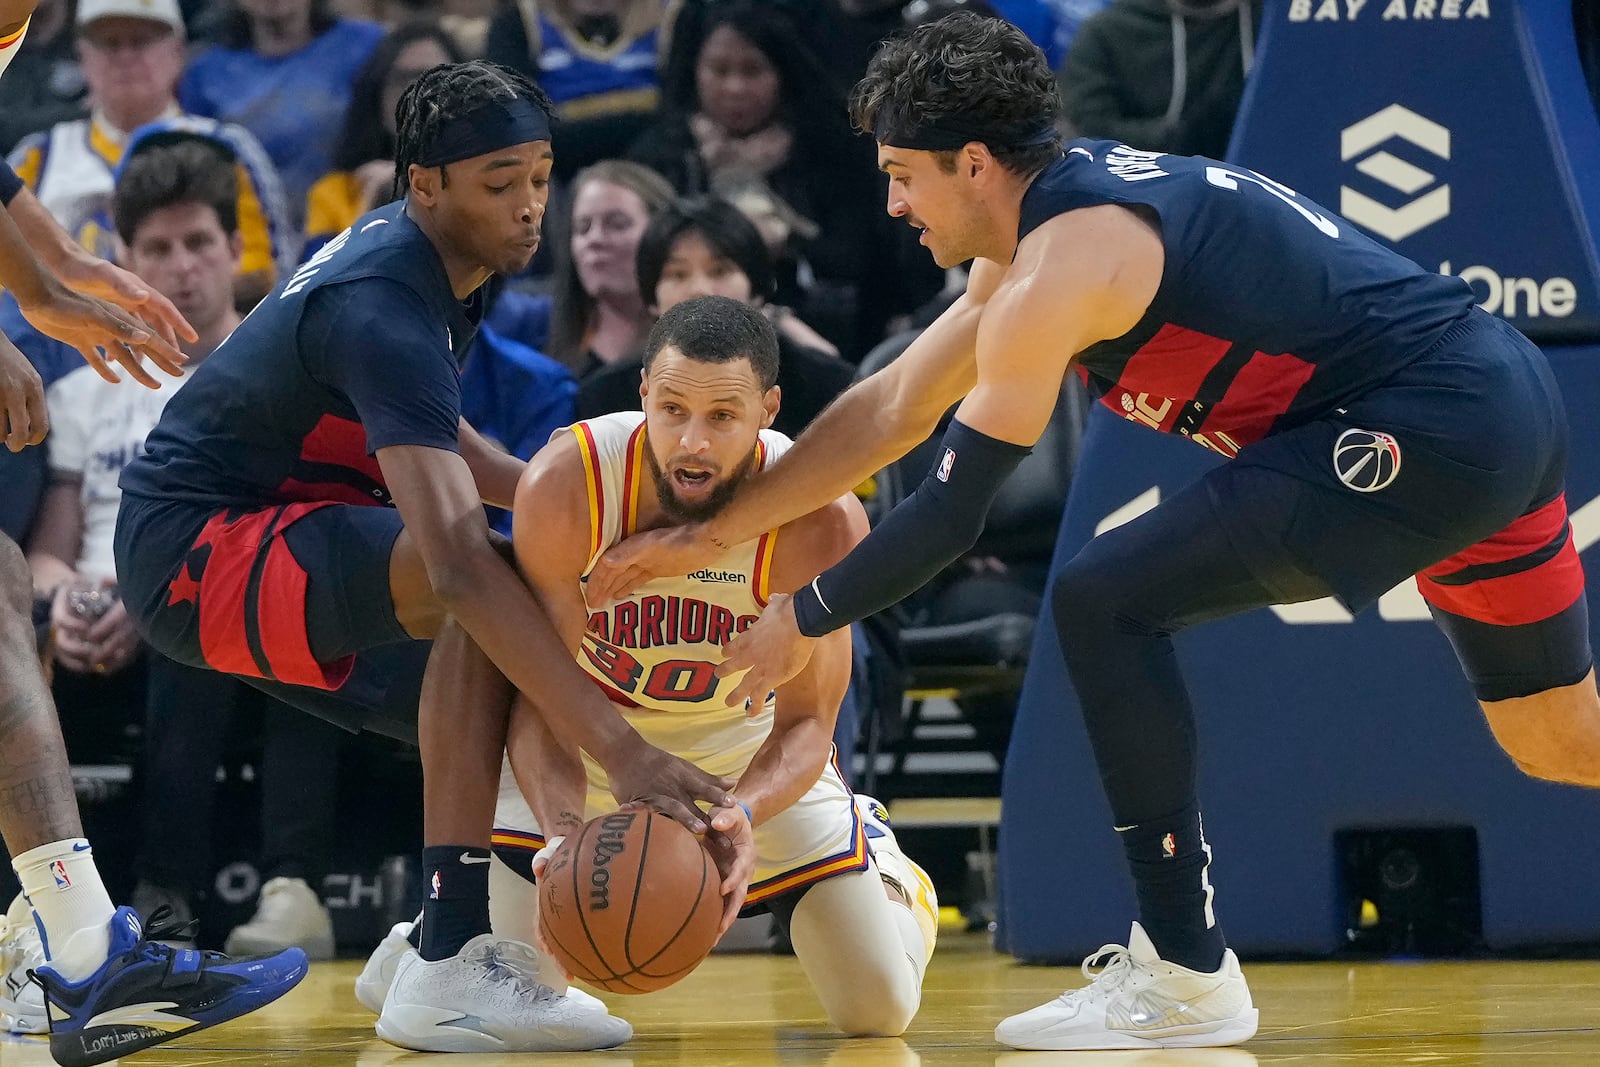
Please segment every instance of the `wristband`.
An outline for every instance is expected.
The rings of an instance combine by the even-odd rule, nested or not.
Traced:
[[[746,803],[734,797],[734,803],[743,810],[749,823],[753,826],[753,818],[750,807]]]

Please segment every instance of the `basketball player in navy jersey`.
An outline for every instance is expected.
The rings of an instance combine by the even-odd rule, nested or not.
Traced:
[[[135,910],[112,905],[83,831],[59,724],[38,660],[31,618],[32,583],[25,557],[14,541],[0,532],[0,828],[23,890],[24,910],[14,905],[0,947],[5,972],[0,988],[0,1015],[6,1028],[22,1032],[50,1031],[50,1053],[64,1067],[81,1067],[110,1060],[249,1013],[288,993],[307,973],[304,953],[294,948],[271,956],[230,960],[217,954],[177,951],[150,939],[172,935],[158,924],[145,931]],[[144,362],[176,376],[185,357],[173,346],[179,334],[193,341],[193,331],[170,303],[127,272],[87,254],[49,216],[8,165],[0,162],[0,284],[12,290],[35,328],[78,349],[102,377],[118,382],[117,366],[148,388],[161,387]],[[10,341],[0,336],[0,411],[7,447],[14,451],[42,441],[49,423],[40,376]],[[9,61],[22,30],[8,37],[0,24],[0,72]]]
[[[727,783],[645,744],[585,679],[486,527],[482,503],[509,505],[524,464],[489,447],[460,417],[458,368],[484,309],[483,283],[493,274],[522,271],[537,248],[552,164],[549,99],[528,80],[491,63],[433,67],[407,90],[398,107],[396,186],[406,196],[361,218],[276,289],[193,376],[147,439],[147,453],[125,468],[116,549],[123,600],[154,648],[182,662],[229,673],[330,721],[419,743],[424,766],[424,914],[418,951],[401,963],[378,1023],[380,1036],[405,1047],[433,1051],[552,1051],[609,1047],[629,1037],[628,1025],[538,984],[530,949],[490,935],[487,896],[490,833],[513,694],[520,687],[556,734],[608,766],[618,801],[647,800],[700,831],[744,828],[740,840],[719,839],[735,909],[753,859],[747,823],[733,818]]]
[[[966,293],[894,364],[851,389],[714,520],[620,545],[590,579],[597,598],[635,587],[644,575],[683,573],[724,546],[820,505],[925,439],[949,405],[960,402],[935,470],[855,551],[792,598],[773,597],[760,622],[732,642],[723,670],[751,668],[732,699],[768,691],[805,662],[815,638],[903,598],[973,544],[996,490],[1049,422],[1062,375],[1073,370],[1115,411],[1233,458],[1144,516],[1094,539],[1054,577],[1052,611],[1138,893],[1139,921],[1091,985],[1000,1023],[997,1040],[1024,1049],[1089,1049],[1232,1044],[1255,1033],[1258,1012],[1216,920],[1195,786],[1195,722],[1169,636],[1183,626],[1265,605],[1334,596],[1356,611],[1413,574],[1476,691],[1496,740],[1529,775],[1600,787],[1600,724],[1581,566],[1571,541],[1563,490],[1567,432],[1561,402],[1542,354],[1504,322],[1477,310],[1468,284],[1424,271],[1282,185],[1245,169],[1097,141],[1058,142],[1056,86],[1042,55],[1009,25],[956,14],[884,46],[855,92],[853,118],[877,138],[891,215],[908,220],[943,267],[975,259]]]

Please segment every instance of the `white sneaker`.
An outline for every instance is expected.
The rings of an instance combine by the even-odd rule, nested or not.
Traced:
[[[271,878],[262,889],[256,912],[248,922],[233,929],[225,940],[225,952],[234,957],[278,952],[290,947],[300,947],[312,961],[331,959],[334,954],[334,939],[331,913],[303,878]]]
[[[1227,950],[1216,973],[1197,972],[1162,960],[1140,924],[1133,923],[1128,946],[1106,945],[1085,960],[1081,968],[1090,985],[1069,991],[1045,1005],[1003,1020],[996,1028],[996,1041],[1019,1049],[1056,1051],[1224,1046],[1245,1042],[1257,1032],[1258,1016],[1234,952]],[[1105,957],[1109,960],[1097,976],[1091,966]]]
[[[370,956],[355,983],[355,994],[360,1004],[373,1014],[380,1014],[400,961],[406,952],[411,950],[410,937],[415,927],[421,920],[420,913],[415,920],[395,924]],[[609,1010],[605,1003],[598,998],[574,986],[569,986],[563,996],[580,1009],[607,1015]]]
[[[42,987],[28,976],[29,969],[45,965],[45,956],[31,908],[20,894],[6,915],[0,918],[0,977],[0,1027],[12,1034],[44,1034],[48,1029]]]
[[[537,981],[539,958],[530,946],[485,934],[470,940],[458,955],[442,961],[426,961],[409,947],[399,960],[375,1030],[380,1038],[400,1047],[429,1052],[546,1052],[598,1050],[619,1046],[633,1035],[627,1021],[586,1009]]]
[[[864,825],[870,851],[881,877],[901,893],[908,902],[926,941],[927,959],[931,959],[937,939],[939,916],[939,907],[935,888],[924,870],[903,853],[895,836],[885,806],[873,797],[858,793],[855,797],[855,805]]]

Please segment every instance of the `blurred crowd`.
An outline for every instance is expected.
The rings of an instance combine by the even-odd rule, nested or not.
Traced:
[[[494,279],[495,301],[463,370],[464,414],[483,434],[524,459],[572,420],[638,406],[639,348],[655,316],[696,294],[719,293],[762,307],[782,339],[780,431],[794,435],[861,372],[888,361],[961,290],[962,273],[937,269],[904,222],[887,216],[871,138],[849,128],[844,102],[879,40],[962,7],[1007,18],[1024,30],[1059,70],[1069,134],[1120,139],[1137,147],[1222,156],[1253,55],[1260,0],[102,0],[41,0],[23,49],[0,86],[0,148],[46,208],[87,247],[132,269],[176,304],[200,334],[185,352],[198,365],[268,291],[364,213],[396,197],[394,106],[412,79],[436,64],[480,55],[532,75],[559,105],[555,186],[541,250],[524,276]],[[36,614],[74,762],[121,762],[139,768],[136,907],[190,913],[210,883],[216,767],[245,732],[260,782],[263,888],[256,916],[227,938],[230,952],[292,944],[332,952],[330,919],[317,891],[334,847],[335,785],[346,738],[225,676],[192,671],[145,652],[117,598],[111,547],[121,468],[137,453],[171,391],[112,387],[82,366],[81,356],[29,328],[10,296],[0,296],[0,326],[45,377],[53,426],[46,447],[0,459],[0,525],[27,547],[35,578]],[[1036,607],[1054,531],[984,551],[904,618],[922,623],[991,610],[998,599]],[[892,682],[858,694],[839,741],[849,752],[858,720],[895,694]],[[892,627],[858,635],[862,658],[894,663]],[[1054,495],[1028,514],[1059,514]],[[1065,469],[1041,493],[1064,494]],[[951,582],[979,593],[949,596]]]

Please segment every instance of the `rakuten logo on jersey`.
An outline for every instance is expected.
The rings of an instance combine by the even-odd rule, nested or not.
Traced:
[[[1474,265],[1461,269],[1456,275],[1471,285],[1480,305],[1485,311],[1510,319],[1545,316],[1563,318],[1573,314],[1577,303],[1577,288],[1571,279],[1559,276],[1542,280],[1502,275],[1494,268],[1482,265]],[[1439,274],[1452,275],[1452,264],[1447,261],[1440,265]]]
[[[1391,241],[1400,241],[1447,217],[1450,212],[1450,185],[1435,184],[1436,175],[1383,149],[1369,151],[1395,139],[1438,158],[1449,161],[1451,153],[1451,132],[1445,127],[1401,105],[1396,102],[1340,131],[1341,159],[1344,163],[1360,157],[1354,169],[1408,198],[1392,207],[1348,185],[1340,185],[1340,211],[1347,219]],[[1408,150],[1407,154],[1418,159],[1418,153]]]

